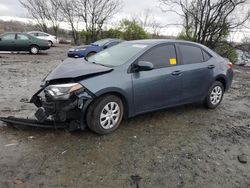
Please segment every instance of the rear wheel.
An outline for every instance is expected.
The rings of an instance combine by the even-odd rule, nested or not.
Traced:
[[[37,46],[31,46],[30,49],[30,53],[33,54],[38,54],[39,52],[39,47]]]
[[[52,47],[53,46],[53,42],[51,41],[47,41],[49,42],[49,46]]]
[[[223,98],[224,94],[224,87],[222,83],[218,81],[216,81],[210,88],[207,96],[205,102],[206,107],[210,108],[211,109],[215,109],[221,102]]]
[[[101,97],[92,103],[88,110],[86,119],[88,125],[91,130],[97,133],[102,135],[111,133],[112,132],[118,128],[122,120],[124,112],[124,109],[123,104],[120,98],[114,95],[106,95],[102,97]]]

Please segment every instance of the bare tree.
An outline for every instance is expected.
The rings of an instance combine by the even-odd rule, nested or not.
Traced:
[[[24,6],[22,7],[26,8],[31,17],[32,18],[36,21],[40,29],[45,32],[48,32],[48,22],[45,13],[47,11],[46,8],[46,4],[44,0],[19,0],[19,2]]]
[[[71,31],[74,42],[74,44],[79,44],[78,27],[80,17],[79,16],[77,13],[76,9],[77,5],[77,1],[75,0],[58,0],[58,2],[59,10],[62,16],[63,16],[63,20],[67,23],[68,23],[71,28]]]
[[[163,27],[161,23],[157,21],[157,20],[153,14],[151,9],[145,9],[142,13],[136,14],[135,13],[132,17],[132,20],[136,21],[145,31],[152,33],[152,35],[157,37],[158,36],[160,35],[160,31]]]
[[[44,3],[45,9],[45,16],[48,21],[49,19],[49,23],[51,24],[53,30],[56,37],[58,37],[58,34],[60,23],[63,20],[60,11],[60,0],[45,0],[45,5]]]
[[[107,22],[113,16],[122,8],[122,1],[118,0],[78,0],[78,5],[75,7],[78,7],[78,11],[77,9],[78,14],[81,18],[81,19],[84,23],[86,32],[89,33],[90,41],[92,42],[97,39],[101,32],[103,27]]]
[[[59,25],[61,20],[62,20],[60,15],[59,12],[59,4],[60,0],[19,0],[21,4],[25,7],[30,14],[30,15],[37,23],[40,29],[45,32],[48,32],[48,27],[50,27],[51,26],[53,30],[55,35],[58,36]]]
[[[183,24],[184,28],[185,36],[189,39],[206,45],[212,48],[215,48],[217,43],[225,39],[229,34],[231,30],[243,25],[249,18],[249,0],[160,0],[164,5],[164,11],[173,12],[179,15],[183,18],[184,22]],[[243,12],[243,7],[247,8],[246,12]],[[242,17],[242,12],[244,15]]]

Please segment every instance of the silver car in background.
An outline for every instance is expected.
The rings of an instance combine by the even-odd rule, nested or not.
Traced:
[[[37,31],[31,31],[27,33],[35,37],[40,39],[47,40],[49,42],[50,46],[54,46],[54,45],[59,43],[57,37],[53,35],[48,34],[48,33]]]

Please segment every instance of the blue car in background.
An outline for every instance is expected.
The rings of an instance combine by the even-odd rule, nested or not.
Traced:
[[[79,58],[85,57],[89,57],[105,49],[109,48],[122,42],[124,41],[120,39],[101,39],[103,40],[96,41],[96,42],[89,45],[85,45],[74,48],[69,49],[68,53],[68,57]]]

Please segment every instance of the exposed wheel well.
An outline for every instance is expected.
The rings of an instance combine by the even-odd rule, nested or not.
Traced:
[[[221,82],[223,85],[225,91],[226,88],[226,82],[225,78],[221,77],[219,77],[215,80]]]
[[[117,92],[107,92],[109,93],[105,93],[99,96],[92,101],[88,107],[89,109],[89,107],[93,102],[101,97],[105,96],[106,95],[114,95],[120,98],[122,101],[124,108],[124,118],[127,118],[128,116],[129,109],[128,107],[128,103],[126,99],[121,93]]]

